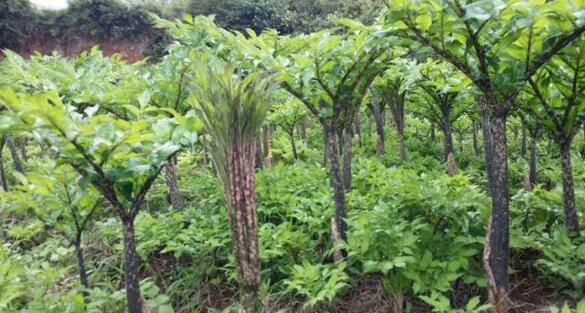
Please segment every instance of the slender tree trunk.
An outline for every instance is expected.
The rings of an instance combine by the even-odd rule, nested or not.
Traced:
[[[492,175],[491,186],[492,210],[488,234],[486,236],[486,243],[484,249],[484,263],[488,277],[489,297],[495,313],[507,313],[509,308],[508,289],[509,236],[509,207],[507,153],[506,122],[506,114],[495,114],[492,124],[492,130],[493,158],[491,164]],[[495,107],[494,103],[490,107]],[[492,149],[486,149],[487,152]]]
[[[472,123],[473,148],[474,154],[476,156],[480,154],[478,143],[478,133],[477,124],[474,120]]]
[[[85,263],[83,254],[83,250],[81,246],[81,234],[78,234],[78,235],[74,243],[74,246],[76,254],[78,269],[78,270],[80,281],[82,285],[85,289],[89,289],[88,277],[85,266]],[[84,291],[83,294],[86,299],[88,295],[87,291]]]
[[[329,142],[331,141],[328,137],[332,135],[327,131],[326,127],[323,127],[323,165],[327,165],[327,161],[328,163],[330,158],[329,156],[330,150],[331,152],[331,147],[329,146]]]
[[[353,131],[352,124],[354,123],[350,123],[345,127],[345,131],[341,139],[343,143],[342,155],[343,159],[343,173],[342,171],[343,179],[343,184],[345,192],[349,192],[351,188],[352,172],[352,168],[351,164],[352,160],[352,143]]]
[[[19,147],[22,158],[25,162],[28,162],[27,142],[27,140],[28,139],[24,138],[19,141]]]
[[[459,144],[460,152],[463,156],[464,152],[464,139],[463,132],[459,131],[457,131],[458,138],[459,140]]]
[[[383,112],[381,112],[379,101],[375,101],[373,100],[371,105],[372,113],[374,119],[377,137],[376,148],[376,153],[380,156],[384,154],[384,145],[385,141],[384,134],[384,125]]]
[[[530,151],[529,172],[529,182],[531,189],[532,187],[533,189],[537,182],[537,135],[536,131],[532,134],[531,138]]]
[[[183,208],[183,202],[181,198],[180,191],[178,186],[177,177],[177,166],[178,162],[176,154],[173,158],[171,158],[165,168],[165,177],[167,186],[169,190],[169,195],[171,204],[175,210],[180,210]]]
[[[8,147],[12,157],[16,171],[23,173],[24,171],[24,167],[22,163],[18,154],[17,148],[14,141],[10,135],[5,136],[6,140],[6,144]]]
[[[345,199],[345,192],[340,167],[339,152],[339,143],[337,139],[337,136],[333,127],[326,127],[326,137],[328,141],[329,153],[331,184],[334,192],[335,218],[336,229],[331,230],[337,232],[342,240],[346,240],[346,230],[347,228],[345,220],[347,216],[347,213]]]
[[[399,139],[399,143],[400,157],[402,161],[406,161],[406,148],[404,134],[404,128],[402,128],[398,131]]]
[[[262,158],[263,160],[262,146],[262,142],[261,137],[257,137],[256,140],[256,144],[255,155],[256,161],[255,165],[256,169],[261,169],[263,165]]]
[[[255,163],[254,157],[255,145],[254,139],[242,142],[236,140],[228,146],[226,165],[227,180],[224,184],[228,214],[228,220],[230,225],[237,272],[240,285],[240,313],[259,313],[260,303],[258,296],[258,290],[260,283],[260,264],[255,193],[255,173],[254,169]]]
[[[525,125],[522,125],[521,136],[521,142],[520,153],[522,157],[524,157],[526,156],[527,148],[527,130]]]
[[[3,152],[5,143],[5,136],[1,136],[3,137],[0,137],[0,184],[4,190],[4,191],[8,191],[8,186],[4,164],[3,160],[4,160],[3,156]]]
[[[361,125],[359,111],[357,113],[356,111],[355,122],[355,134],[357,135],[358,139],[358,143],[361,148],[362,144],[361,127]]]
[[[574,186],[571,159],[571,140],[567,138],[561,138],[559,141],[559,145],[562,176],[563,193],[563,197],[565,216],[565,220],[567,227],[577,234],[579,234],[579,224],[576,209],[574,190]]]
[[[264,126],[263,129],[263,144],[264,162],[265,166],[270,166],[271,162],[270,161],[270,146],[271,136],[270,127],[268,126]]]
[[[204,148],[203,154],[204,158],[204,163],[205,165],[209,165],[210,163],[210,158],[208,148],[208,144],[205,138],[205,136],[201,136],[200,138]]]
[[[456,167],[457,169],[454,153],[453,141],[452,136],[452,129],[449,121],[447,117],[443,122],[442,128],[444,135],[444,157],[447,164],[447,171],[449,176],[454,176],[456,173]]]
[[[583,133],[582,131],[584,143],[582,147],[581,148],[581,157],[584,158],[585,158],[585,122],[582,126]]]
[[[301,139],[303,142],[303,143],[307,144],[307,117],[303,117],[300,122],[299,125],[299,127]]]
[[[127,300],[128,312],[131,313],[143,313],[143,308],[138,273],[138,268],[136,250],[134,228],[134,219],[131,217],[122,218],[124,235],[125,275],[125,283]]]
[[[289,134],[291,142],[291,147],[293,154],[295,160],[299,159],[299,157],[297,151],[296,144],[294,136],[294,128]]]
[[[492,191],[493,180],[492,176],[493,170],[493,159],[494,149],[492,139],[492,126],[490,114],[490,109],[486,101],[483,96],[478,96],[477,100],[480,108],[480,112],[483,142],[484,142],[484,158],[490,193],[494,193]]]

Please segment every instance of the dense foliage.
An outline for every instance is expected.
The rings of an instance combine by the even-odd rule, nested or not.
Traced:
[[[96,47],[74,58],[38,54],[26,59],[7,49],[0,69],[0,312],[159,312],[382,312],[497,313],[520,312],[585,312],[585,217],[585,103],[582,95],[582,56],[585,4],[578,1],[392,1],[386,11],[370,12],[352,1],[226,1],[123,2],[101,1],[74,1],[67,11],[47,13],[56,16],[77,13],[60,28],[71,37],[76,23],[93,37],[129,39],[151,32],[173,39],[159,59],[130,64],[118,56],[106,57]],[[7,11],[9,31],[22,31],[19,17],[39,14],[22,2],[23,12]],[[365,22],[343,17],[331,22],[317,21],[317,15],[349,16],[350,11]],[[186,14],[179,20],[169,18],[185,12],[219,13],[216,18]],[[102,18],[112,21],[97,27]],[[145,14],[155,9],[159,16]]]

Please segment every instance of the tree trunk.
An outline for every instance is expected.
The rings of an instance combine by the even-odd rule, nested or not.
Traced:
[[[375,101],[373,100],[371,105],[372,113],[374,119],[377,137],[376,148],[376,153],[380,156],[384,154],[384,125],[383,112],[381,112],[379,101]]]
[[[323,140],[324,138],[323,147],[323,165],[326,166],[330,158],[329,154],[331,150],[331,147],[329,147],[329,143],[330,141],[328,137],[330,135],[326,129],[324,126],[323,131]]]
[[[122,218],[124,234],[125,276],[125,283],[127,300],[128,312],[131,313],[142,313],[143,311],[141,295],[138,274],[138,268],[136,252],[134,229],[134,219],[131,217]]]
[[[536,131],[532,134],[531,139],[530,151],[529,172],[529,182],[531,189],[532,187],[533,189],[537,182],[537,135]]]
[[[82,285],[85,289],[89,289],[88,277],[85,266],[85,263],[83,254],[83,250],[81,246],[81,235],[79,234],[76,239],[74,243],[74,246],[76,254],[78,269],[78,270],[80,281]],[[83,294],[86,299],[88,295],[87,291],[84,291]]]
[[[403,128],[399,131],[398,136],[399,134],[399,143],[400,157],[402,161],[406,161],[406,150],[404,134],[404,130]]]
[[[522,157],[524,157],[526,156],[527,148],[527,130],[525,125],[522,125],[521,136],[521,142],[520,153]]]
[[[359,112],[360,111],[356,112],[355,121],[355,134],[356,134],[358,139],[358,143],[361,148],[362,144],[361,127],[360,115],[359,117]]]
[[[509,300],[507,295],[508,291],[509,234],[509,204],[507,154],[506,121],[507,115],[503,114],[495,114],[492,124],[492,132],[491,132],[493,148],[493,158],[491,164],[492,175],[491,186],[492,210],[488,234],[486,236],[486,243],[484,249],[484,263],[488,277],[489,297],[495,313],[507,313]],[[492,103],[491,108],[496,107]],[[484,149],[489,152],[492,149]]]
[[[301,139],[303,142],[303,143],[307,144],[307,117],[303,117],[300,122],[299,125]]]
[[[22,163],[18,154],[17,148],[14,141],[10,135],[6,135],[5,137],[6,141],[6,144],[8,147],[12,157],[16,171],[23,173],[24,171],[24,167]]]
[[[256,142],[256,146],[255,153],[256,163],[255,165],[256,169],[261,169],[263,165],[263,163],[262,142],[261,137],[257,137]]]
[[[480,154],[479,150],[477,134],[478,133],[477,124],[474,120],[472,123],[472,129],[473,143],[473,147],[474,155],[476,155],[476,156]]]
[[[258,297],[258,290],[260,283],[260,259],[259,254],[257,220],[255,193],[255,162],[254,158],[255,142],[253,138],[243,142],[235,140],[227,147],[226,168],[227,180],[224,185],[230,227],[237,272],[240,285],[240,313],[255,313],[259,311],[260,303]]]
[[[444,157],[447,164],[447,172],[449,176],[454,176],[456,173],[456,168],[457,168],[455,159],[454,154],[453,139],[451,125],[449,120],[446,117],[443,122],[442,128],[444,135]]]
[[[28,139],[24,138],[19,141],[19,147],[22,158],[25,162],[28,162],[27,142],[27,140]]]
[[[169,190],[169,194],[170,202],[174,209],[179,210],[183,209],[183,202],[181,198],[180,191],[178,186],[177,177],[177,164],[178,162],[176,154],[175,156],[171,158],[165,168],[165,177],[167,186]]]
[[[484,158],[490,193],[492,193],[493,177],[492,179],[493,167],[493,159],[494,149],[492,139],[492,126],[490,114],[490,109],[488,106],[487,102],[483,96],[478,96],[477,99],[480,110],[481,124],[482,130],[482,134],[484,145]]]
[[[263,155],[265,161],[268,160],[269,160],[270,156],[270,130],[269,126],[264,126],[263,129]],[[264,162],[267,164],[270,162]]]
[[[449,176],[454,176],[456,173],[456,168],[457,168],[455,159],[453,143],[453,134],[451,122],[450,118],[451,114],[451,108],[450,104],[445,102],[441,107],[441,112],[442,116],[441,127],[444,134],[444,155],[445,161],[447,165],[447,172]],[[459,141],[462,141],[461,137]],[[461,142],[461,148],[463,145]]]
[[[5,169],[4,167],[3,156],[3,151],[5,143],[5,136],[1,136],[3,137],[0,137],[0,184],[4,190],[4,191],[8,191],[8,186]]]
[[[568,228],[577,234],[579,234],[579,227],[578,218],[576,210],[572,169],[571,158],[571,140],[567,138],[561,138],[559,141],[559,146],[561,162],[563,193],[563,197],[565,216],[565,221]]]
[[[585,158],[585,143],[584,144],[581,149],[581,154],[582,158]],[[584,143],[585,141],[585,122],[582,127],[583,131],[583,137]]]
[[[347,228],[345,220],[347,216],[347,213],[345,199],[345,191],[341,174],[339,155],[339,143],[337,139],[337,136],[333,127],[326,127],[326,131],[329,150],[329,154],[331,183],[334,193],[335,215],[336,232],[338,232],[342,240],[346,241],[346,230]]]
[[[293,131],[289,133],[290,138],[291,142],[291,147],[293,154],[295,160],[299,159],[299,157],[297,151],[296,144],[294,136],[294,128]]]
[[[204,163],[205,165],[209,165],[210,163],[210,157],[208,149],[208,144],[205,138],[205,136],[201,136],[200,138],[204,148]]]
[[[351,189],[352,172],[352,168],[351,164],[352,160],[352,144],[353,132],[352,123],[346,124],[344,133],[341,139],[343,142],[342,156],[343,158],[343,173],[342,171],[343,179],[343,185],[346,193]]]

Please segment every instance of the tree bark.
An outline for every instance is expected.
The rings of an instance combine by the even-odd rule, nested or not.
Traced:
[[[487,102],[483,96],[478,96],[477,100],[480,108],[480,112],[483,142],[484,142],[484,158],[486,169],[487,176],[488,180],[488,186],[490,190],[490,193],[494,193],[492,191],[493,180],[492,176],[493,170],[493,159],[494,149],[492,141],[492,126],[490,114],[490,109],[488,106]]]
[[[352,160],[352,144],[353,132],[352,123],[347,123],[345,127],[344,133],[341,139],[343,143],[342,155],[343,159],[343,170],[342,174],[343,184],[345,192],[349,192],[351,188],[352,172],[352,168],[351,164]]]
[[[131,313],[142,313],[143,311],[141,294],[138,275],[138,268],[136,252],[134,228],[134,219],[131,217],[126,217],[122,219],[123,224],[124,236],[125,274],[125,282],[127,302],[128,312]]]
[[[581,153],[581,158],[585,158],[585,142],[584,145],[581,146],[580,155]],[[583,133],[582,131],[583,137],[584,142],[585,140],[585,122],[582,126],[582,127]]]
[[[297,151],[296,144],[294,136],[294,128],[289,134],[291,142],[291,147],[293,154],[295,160],[299,159],[299,157]]]
[[[240,285],[240,313],[255,313],[259,311],[260,303],[258,297],[258,290],[260,283],[260,259],[259,254],[257,220],[255,193],[255,162],[254,157],[255,141],[253,138],[242,142],[237,139],[227,147],[226,172],[227,180],[224,184],[229,221],[237,272]]]
[[[402,161],[406,161],[406,150],[404,134],[403,130],[404,129],[400,130],[398,134],[399,136],[399,143],[400,157]]]
[[[85,266],[85,263],[83,254],[83,250],[81,246],[81,236],[79,233],[74,243],[74,246],[76,254],[78,269],[78,270],[80,281],[82,285],[85,289],[89,289],[88,277]],[[84,291],[83,294],[86,299],[88,295],[87,291]]]
[[[478,133],[477,124],[474,120],[472,123],[472,131],[473,147],[474,155],[476,155],[476,156],[480,154],[478,143]]]
[[[301,139],[306,145],[307,141],[307,117],[303,117],[300,122],[299,125]]]
[[[361,126],[360,116],[359,115],[359,111],[357,111],[355,117],[355,134],[356,134],[358,139],[358,143],[361,148],[362,145]]]
[[[441,107],[441,111],[442,117],[441,126],[444,136],[444,159],[447,165],[447,172],[449,176],[454,176],[456,173],[456,164],[453,143],[453,135],[451,122],[450,117],[451,116],[450,105],[449,103],[444,103]]]
[[[380,107],[379,101],[373,99],[371,106],[372,114],[374,119],[376,132],[377,136],[376,147],[376,153],[380,156],[384,154],[384,147],[385,143],[384,132],[384,122],[383,113]]]
[[[263,165],[262,141],[260,137],[257,137],[256,142],[256,146],[255,153],[256,163],[255,165],[256,169],[261,169]]]
[[[345,191],[341,174],[339,155],[339,145],[335,131],[332,127],[326,127],[326,137],[328,142],[327,146],[329,147],[331,184],[334,192],[335,216],[336,231],[338,232],[341,239],[346,241],[346,230],[347,228],[345,220],[347,216],[347,213],[345,199]]]
[[[526,156],[527,148],[527,130],[525,125],[522,125],[521,136],[521,141],[520,154],[523,158],[524,157]]]
[[[532,134],[531,139],[530,151],[529,172],[529,182],[531,189],[532,187],[533,189],[537,182],[537,135],[536,131]]]
[[[16,171],[23,173],[24,171],[24,167],[18,154],[17,148],[14,141],[10,135],[6,135],[5,137],[6,141],[6,144],[8,147],[12,157]]]
[[[577,234],[579,234],[579,224],[576,209],[574,190],[574,186],[571,159],[571,140],[567,138],[561,138],[559,141],[559,145],[562,176],[563,193],[563,197],[565,216],[565,221],[568,228]]]
[[[171,158],[165,168],[165,178],[167,186],[169,190],[169,195],[171,204],[175,210],[180,210],[183,208],[183,202],[181,198],[180,191],[178,186],[177,177],[177,164],[178,162],[176,154],[173,158]]]
[[[444,157],[447,164],[447,171],[449,176],[454,176],[456,173],[456,163],[454,153],[453,141],[452,136],[452,131],[450,123],[447,117],[443,122],[442,128],[444,135]]]
[[[494,308],[494,312],[500,313],[504,313],[508,312],[509,300],[507,295],[508,291],[509,235],[509,206],[507,152],[506,125],[506,113],[495,114],[492,123],[492,130],[493,158],[491,164],[492,176],[491,186],[492,212],[484,253],[485,262],[488,279],[489,295],[490,301]],[[491,108],[496,107],[492,103]],[[487,152],[492,149],[486,149]]]
[[[3,156],[3,151],[5,143],[5,136],[1,136],[3,137],[0,137],[0,184],[4,190],[4,191],[8,191],[8,186],[5,169],[4,167]]]
[[[27,142],[27,140],[28,139],[24,138],[20,140],[18,145],[20,150],[21,155],[24,162],[28,162]]]
[[[324,166],[327,165],[330,158],[329,154],[331,150],[331,146],[330,148],[329,145],[330,139],[327,137],[331,135],[330,134],[327,130],[326,127],[323,127],[323,140],[324,138],[323,145],[323,164]]]
[[[209,165],[210,163],[210,157],[208,149],[208,143],[206,139],[205,140],[205,136],[201,136],[201,140],[204,148],[203,154],[204,152],[204,163],[205,165]]]
[[[263,129],[263,156],[265,161],[265,165],[267,165],[271,162],[268,162],[270,158],[270,137],[271,135],[269,126],[264,126]]]

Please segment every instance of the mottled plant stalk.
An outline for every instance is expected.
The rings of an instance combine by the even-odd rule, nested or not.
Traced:
[[[384,113],[381,109],[380,102],[375,96],[372,101],[371,108],[374,119],[377,137],[376,146],[376,154],[380,156],[384,154],[384,148],[385,144],[384,137]]]
[[[170,202],[174,209],[179,210],[183,209],[183,203],[178,185],[177,174],[178,161],[176,156],[169,161],[165,168],[165,179],[169,192]]]
[[[123,241],[124,247],[124,260],[125,286],[126,290],[128,313],[143,313],[143,305],[141,296],[138,272],[138,266],[136,253],[136,249],[134,229],[134,218],[127,218],[123,220],[123,231],[124,237]]]
[[[5,135],[6,144],[8,147],[13,160],[15,169],[19,172],[22,173],[24,172],[24,166],[19,155],[16,145],[13,139],[10,135]]]
[[[260,264],[258,242],[257,218],[255,196],[255,160],[256,150],[254,138],[235,140],[228,145],[226,153],[225,170],[227,180],[224,184],[228,216],[231,232],[237,272],[240,283],[240,313],[257,313],[260,305],[258,298],[258,290],[260,282]]]
[[[530,187],[532,188],[536,185],[538,177],[537,176],[537,159],[538,155],[537,146],[538,140],[537,135],[537,131],[533,131],[535,132],[531,132],[530,156],[529,169],[529,179]]]
[[[565,216],[565,222],[568,228],[576,234],[579,234],[579,228],[580,230],[576,208],[573,177],[571,159],[571,144],[572,138],[559,138],[559,145],[561,164],[561,171],[563,191],[563,197]]]
[[[6,173],[4,167],[3,157],[3,153],[5,142],[5,136],[1,136],[3,137],[0,137],[0,184],[4,190],[4,191],[8,191],[8,185],[6,177]]]

